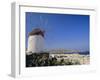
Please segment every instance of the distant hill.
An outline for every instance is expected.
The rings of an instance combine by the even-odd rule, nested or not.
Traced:
[[[72,50],[60,49],[53,49],[49,50],[45,50],[45,52],[52,53],[60,53],[58,54],[66,53],[64,54],[72,53],[76,53],[80,52],[76,50]]]
[[[83,52],[79,52],[79,54],[84,55],[89,55],[91,53],[89,51],[85,51]]]
[[[60,49],[53,49],[49,50],[45,50],[45,52],[52,53],[64,54],[62,53],[67,54],[73,54],[78,53],[79,54],[88,55],[89,53],[89,51],[85,51],[81,52],[77,50],[72,50]]]

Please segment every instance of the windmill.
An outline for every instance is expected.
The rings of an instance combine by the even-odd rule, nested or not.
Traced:
[[[45,22],[40,14],[39,20],[40,18],[40,25],[33,29],[28,35],[28,46],[27,53],[25,54],[30,55],[33,53],[40,53],[44,51],[44,44],[45,30],[47,29],[43,29],[42,25],[43,26],[46,26],[48,22],[47,21],[46,19]]]

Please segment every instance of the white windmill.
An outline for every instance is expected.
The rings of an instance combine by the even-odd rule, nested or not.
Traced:
[[[40,29],[39,27],[34,29],[29,33],[28,38],[28,44],[27,53],[25,54],[29,55],[33,53],[39,53],[43,52],[44,48],[44,38],[45,32],[41,27]],[[41,26],[43,21],[41,15],[40,18],[40,26]],[[47,24],[47,21],[46,22]]]

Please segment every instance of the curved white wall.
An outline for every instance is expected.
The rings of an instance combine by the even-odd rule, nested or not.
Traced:
[[[31,35],[30,37],[29,35],[28,42],[28,46],[27,55],[32,54],[30,53],[28,52],[37,53],[38,53],[42,51],[43,51],[44,47],[44,38],[40,35]]]

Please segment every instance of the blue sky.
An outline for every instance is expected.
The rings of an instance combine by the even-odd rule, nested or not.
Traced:
[[[32,31],[32,29],[37,28],[37,27],[41,28],[45,30],[45,48],[48,49],[53,49],[60,48],[65,49],[76,50],[85,51],[89,51],[89,15],[82,15],[66,14],[59,14],[43,13],[38,13],[30,12],[26,12],[26,46],[27,48],[28,34],[28,33]]]

